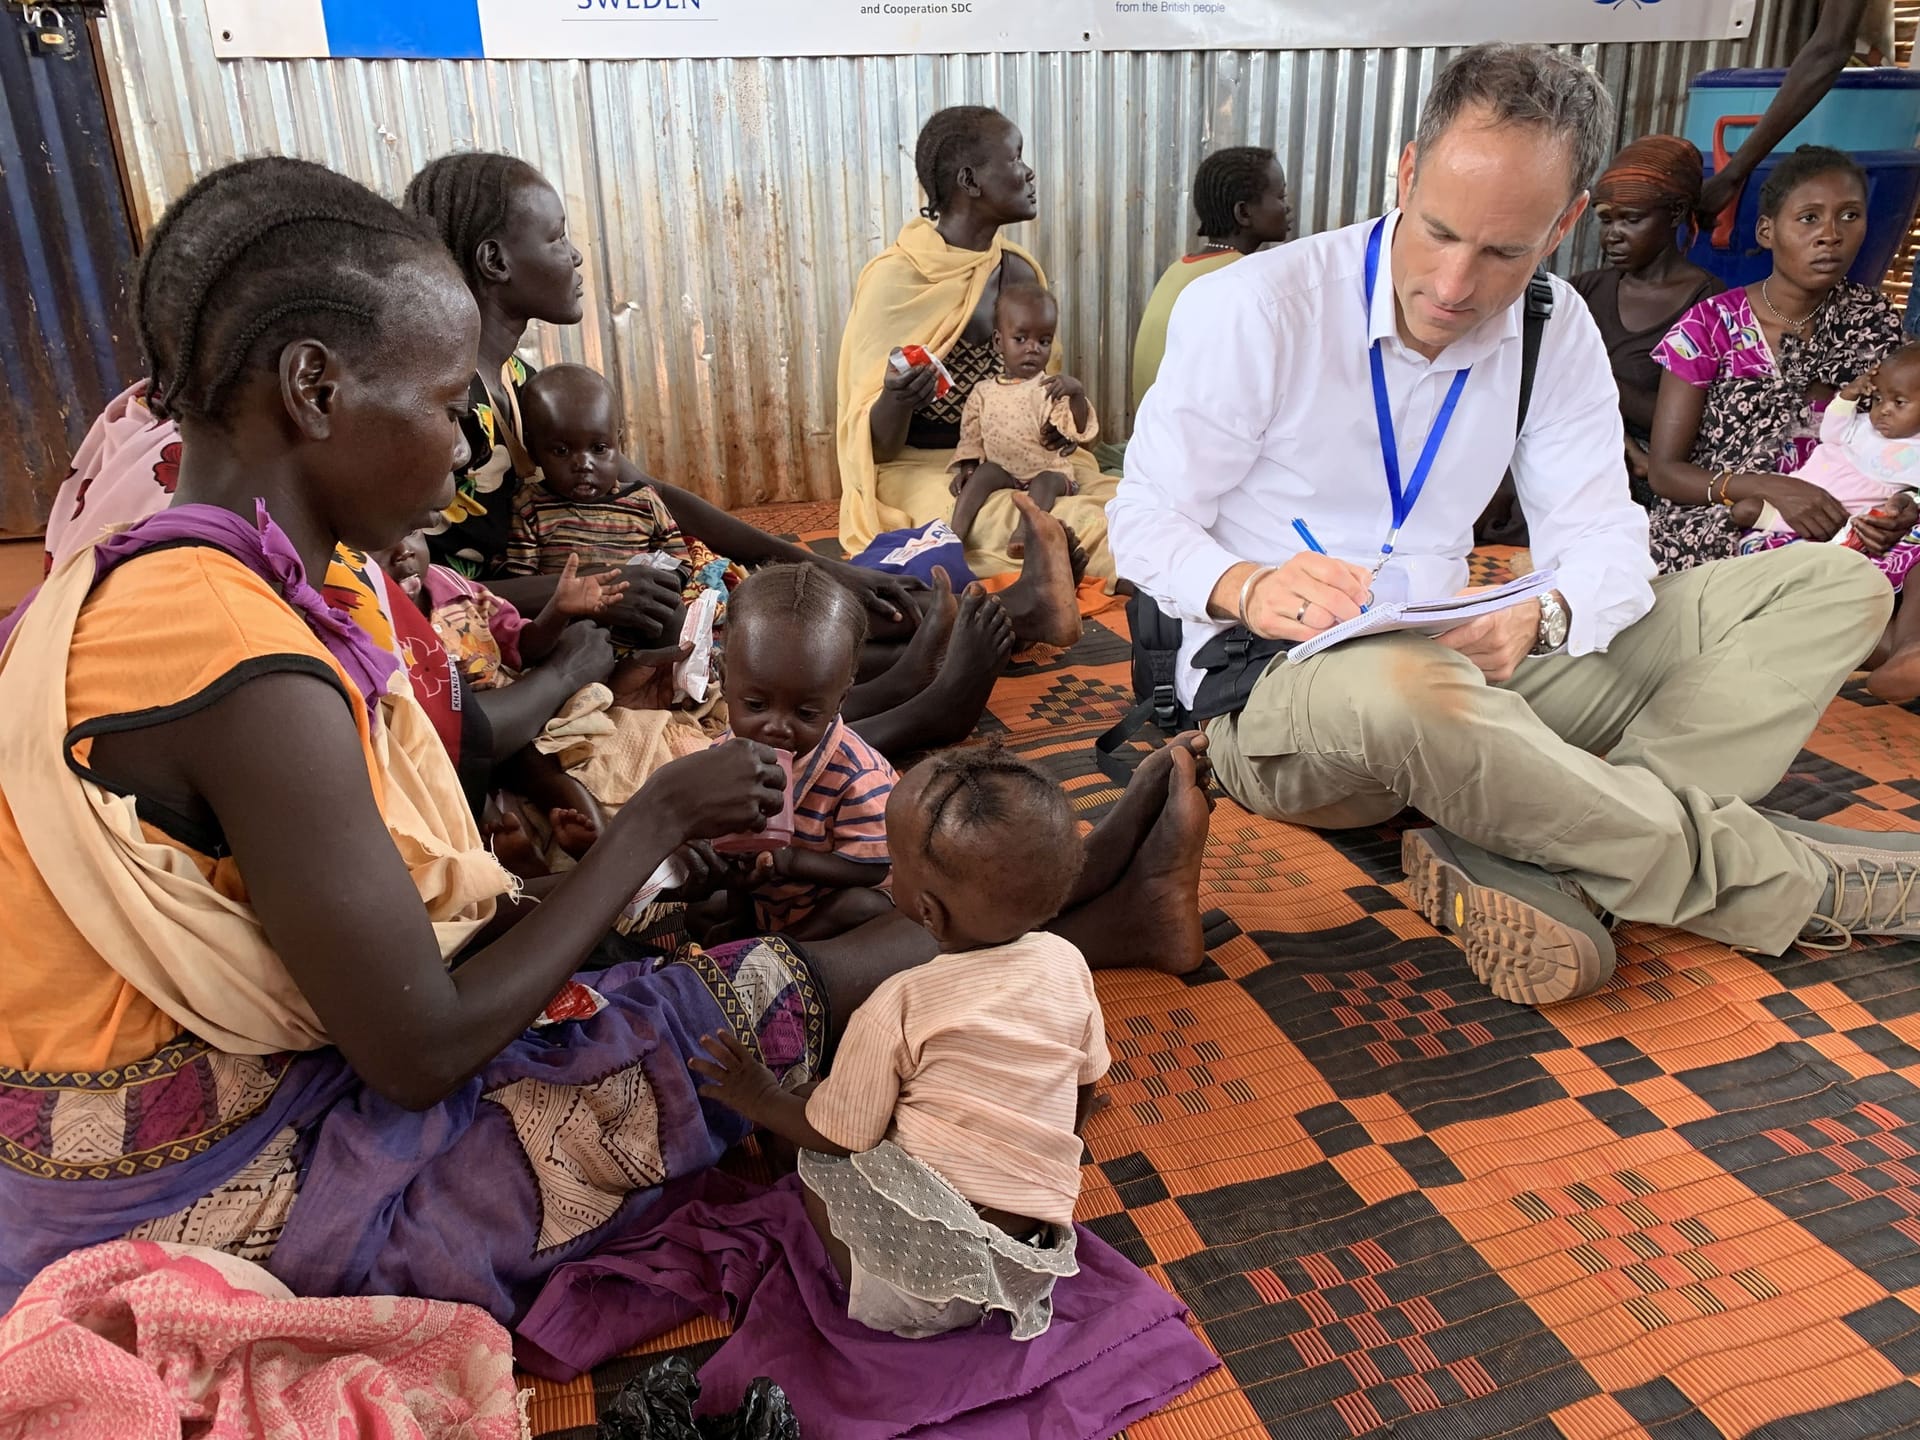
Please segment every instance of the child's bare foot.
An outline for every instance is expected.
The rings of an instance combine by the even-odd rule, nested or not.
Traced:
[[[1210,821],[1209,802],[1197,783],[1198,765],[1190,747],[1168,746],[1167,787],[1161,812],[1120,882],[1101,896],[1064,915],[1049,927],[1078,946],[1094,968],[1151,968],[1178,975],[1190,973],[1205,962],[1205,943],[1198,902],[1199,881]]]
[[[1910,644],[1896,650],[1881,664],[1869,672],[1866,682],[1866,689],[1877,698],[1895,704],[1908,704],[1920,698],[1920,644]]]
[[[599,838],[599,828],[593,818],[583,812],[568,808],[556,808],[549,812],[549,823],[554,843],[575,860],[582,859]]]
[[[1046,513],[1052,512],[1059,498],[1073,494],[1075,489],[1073,481],[1066,475],[1060,472],[1048,471],[1036,476],[1029,485],[1028,492],[1037,508]]]
[[[518,815],[509,812],[482,827],[482,833],[500,864],[512,874],[522,879],[538,878],[549,873]]]
[[[1023,558],[1021,577],[1000,594],[1020,640],[1067,648],[1078,642],[1083,631],[1065,526],[1039,509],[1028,494],[1015,493],[1011,498],[1021,517],[1008,551]]]
[[[928,604],[913,635],[893,665],[869,681],[855,686],[843,704],[843,714],[850,722],[876,715],[908,702],[935,682],[940,672],[959,612],[959,602],[953,593],[946,569],[936,566]]]

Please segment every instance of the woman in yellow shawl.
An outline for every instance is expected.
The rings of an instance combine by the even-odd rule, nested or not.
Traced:
[[[916,149],[916,168],[929,202],[889,248],[867,266],[858,281],[840,356],[838,446],[842,482],[841,539],[849,553],[858,553],[880,533],[949,517],[954,503],[949,486],[962,409],[974,385],[994,374],[998,363],[991,346],[993,310],[1003,284],[1046,281],[1030,253],[1000,237],[1001,227],[1033,219],[1036,212],[1035,172],[1022,160],[1023,136],[1007,118],[989,107],[965,106],[940,110],[923,127]],[[1079,494],[1059,500],[1052,513],[1075,533],[1090,556],[1089,574],[1110,579],[1114,573],[1106,538],[1105,508],[1117,485],[1083,448],[1071,458]],[[1009,492],[991,498],[967,538],[968,563],[982,577],[1018,568],[1007,547],[1021,518]],[[931,365],[900,373],[889,367],[891,351],[913,343],[941,358],[956,384],[940,397]]]

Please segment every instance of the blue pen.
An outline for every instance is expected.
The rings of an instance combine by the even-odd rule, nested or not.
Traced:
[[[1324,555],[1328,554],[1317,540],[1303,519],[1295,518],[1291,524],[1301,539],[1313,553]],[[1370,596],[1369,603],[1361,606],[1362,614],[1370,610]]]

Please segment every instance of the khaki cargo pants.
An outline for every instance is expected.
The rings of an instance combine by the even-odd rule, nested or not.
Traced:
[[[1674,926],[1732,945],[1778,954],[1793,942],[1825,893],[1827,865],[1752,807],[1778,784],[1844,680],[1877,643],[1891,612],[1891,590],[1882,575],[1856,552],[1808,543],[1659,578],[1651,614],[1615,638],[1605,654],[1528,659],[1505,685],[1490,685],[1472,663],[1421,635],[1384,636],[1335,648],[1294,667],[1278,659],[1261,678],[1245,710],[1208,726],[1217,773],[1229,794],[1260,816],[1323,829],[1377,825],[1408,805],[1482,848],[1566,874],[1618,919]]]

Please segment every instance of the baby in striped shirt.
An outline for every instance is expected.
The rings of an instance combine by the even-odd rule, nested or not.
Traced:
[[[528,454],[540,468],[537,480],[522,485],[501,573],[508,577],[559,575],[571,561],[583,573],[609,567],[636,585],[651,581],[650,570],[690,603],[703,590],[719,590],[722,600],[715,624],[724,623],[726,596],[746,571],[683,532],[658,489],[642,481],[622,485],[621,430],[613,390],[604,377],[583,365],[560,364],[539,371],[521,391]],[[672,642],[673,638],[626,634],[616,629],[613,636],[622,653]]]
[[[896,786],[888,809],[897,907],[935,936],[941,954],[885,980],[849,1019],[827,1077],[805,1098],[789,1092],[729,1033],[704,1038],[705,1056],[689,1062],[710,1095],[798,1147],[805,1205],[847,1290],[849,1316],[870,1328],[915,1338],[971,1327],[996,1311],[1008,1315],[1014,1340],[1031,1339],[1049,1328],[1055,1281],[1077,1273],[1074,1213],[1080,1188],[1081,1132],[1109,1058],[1100,1006],[1085,959],[1070,941],[1038,929],[1062,911],[1084,854],[1076,823],[1061,789],[1011,755],[989,748],[947,752],[913,770]]]
[[[887,890],[890,868],[885,811],[898,775],[886,759],[848,726],[839,712],[852,686],[868,627],[862,599],[816,567],[789,563],[755,571],[733,594],[722,669],[731,733],[793,755],[793,836],[789,847],[751,859],[736,877],[737,894],[752,901],[756,933],[779,933],[804,942],[839,935],[893,909]]]

